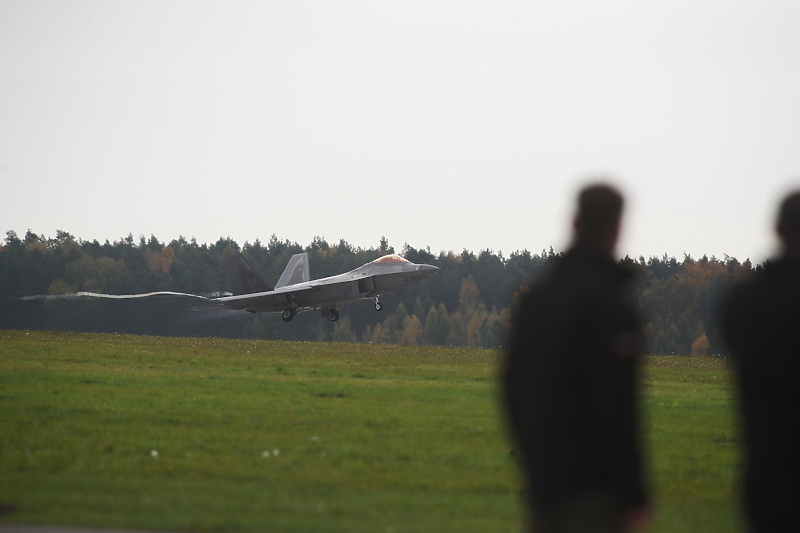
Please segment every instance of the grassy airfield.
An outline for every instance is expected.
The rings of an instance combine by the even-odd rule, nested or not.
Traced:
[[[498,352],[473,349],[166,338],[64,333],[0,331],[0,524],[16,523],[188,531],[275,532],[516,532],[520,530],[519,480],[497,400]],[[645,423],[655,504],[652,532],[728,532],[741,530],[735,490],[739,450],[729,377],[724,360],[703,358],[647,357],[644,379]]]

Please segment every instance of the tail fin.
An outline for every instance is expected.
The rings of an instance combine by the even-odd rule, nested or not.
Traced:
[[[299,254],[294,254],[291,258],[275,287],[276,289],[295,284],[310,281],[310,271],[307,251]]]
[[[262,277],[248,260],[240,252],[234,258],[231,270],[232,291],[234,295],[250,294],[260,292],[272,291],[273,289]]]

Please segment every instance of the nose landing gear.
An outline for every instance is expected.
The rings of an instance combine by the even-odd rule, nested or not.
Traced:
[[[383,304],[379,301],[378,297],[375,297],[375,307],[376,311],[381,311],[383,307]]]

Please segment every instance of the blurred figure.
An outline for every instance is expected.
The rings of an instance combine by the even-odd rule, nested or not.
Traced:
[[[743,427],[745,467],[743,481],[744,505],[750,532],[779,532],[800,531],[800,511],[795,507],[800,496],[800,456],[797,449],[797,436],[800,432],[800,391],[797,380],[800,375],[800,190],[786,197],[779,208],[776,230],[784,249],[783,255],[776,260],[770,261],[750,280],[733,288],[723,311],[721,329],[734,361],[735,374],[740,395],[741,420]]]
[[[619,267],[614,257],[623,205],[621,193],[609,186],[601,184],[586,187],[579,194],[572,247],[540,278],[532,283],[516,312],[503,380],[506,405],[527,489],[532,533],[624,532],[642,525],[648,518],[639,438],[637,384],[641,340],[639,319],[629,293],[629,275]]]

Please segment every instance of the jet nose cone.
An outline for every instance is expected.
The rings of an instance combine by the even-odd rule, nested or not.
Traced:
[[[438,267],[430,265],[424,264],[420,264],[422,265],[418,265],[418,271],[425,277],[429,276],[433,274],[438,271]]]

